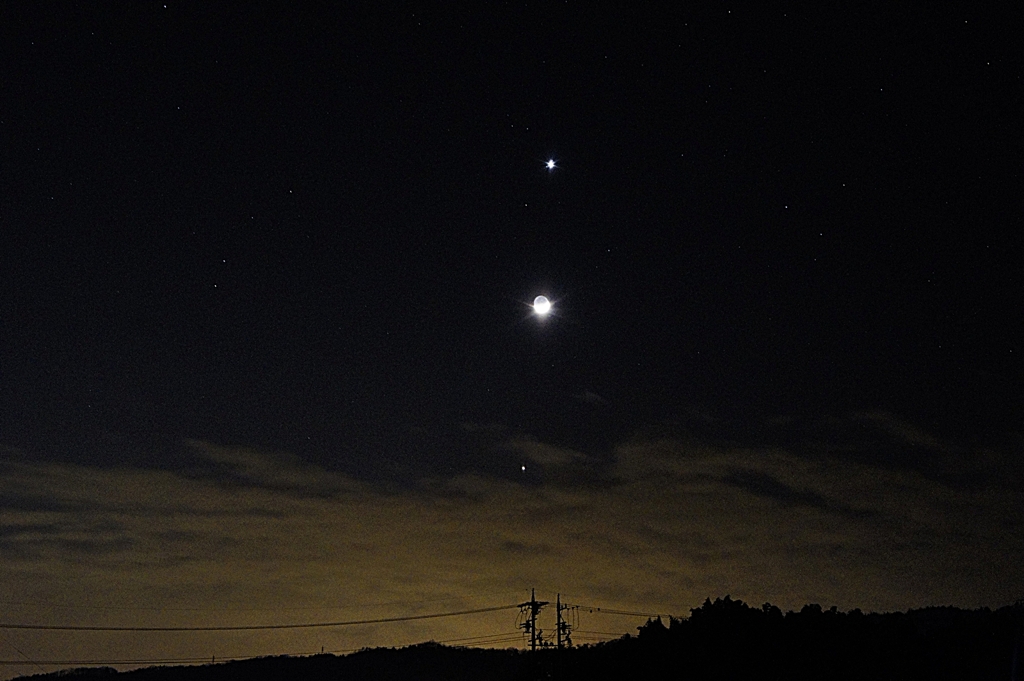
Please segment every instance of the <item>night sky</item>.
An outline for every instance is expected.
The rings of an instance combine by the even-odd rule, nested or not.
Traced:
[[[0,19],[0,623],[100,626],[203,626],[335,621],[481,608],[539,598],[683,616],[710,595],[795,608],[809,602],[878,611],[937,605],[1000,607],[1024,596],[1024,134],[1024,69],[1017,18],[966,4],[903,12],[886,3],[756,11],[716,4],[624,10],[586,3],[483,3],[470,10],[406,2],[390,9],[346,3],[226,6],[168,1],[96,7],[4,3]],[[318,652],[515,632],[515,610],[483,615],[314,631],[134,634],[0,629],[0,660],[129,660]],[[632,632],[644,619],[582,614],[581,631]],[[3,677],[57,667],[27,664],[0,667]],[[530,308],[538,294],[554,302],[547,317]]]

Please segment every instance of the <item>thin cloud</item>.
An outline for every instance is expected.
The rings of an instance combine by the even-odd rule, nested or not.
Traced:
[[[912,470],[874,466],[868,460],[770,448],[724,446],[667,437],[629,440],[599,465],[582,452],[522,436],[503,441],[508,450],[554,472],[590,470],[590,475],[543,475],[529,482],[475,472],[431,477],[397,490],[359,481],[287,454],[193,442],[188,446],[210,461],[209,473],[198,476],[191,463],[180,470],[93,467],[59,462],[8,460],[0,484],[0,498],[22,501],[4,509],[0,564],[9,593],[35,594],[34,599],[133,607],[221,607],[242,601],[257,607],[308,607],[307,618],[330,619],[316,607],[339,594],[372,595],[377,602],[419,602],[466,593],[456,605],[471,608],[522,597],[530,586],[560,591],[577,602],[685,613],[708,597],[728,593],[745,600],[797,607],[809,601],[880,611],[932,604],[997,605],[1014,600],[1024,587],[1024,526],[1021,496],[1009,488],[963,489]],[[482,626],[509,627],[497,616],[487,624],[457,621],[328,633],[335,648],[396,644],[471,634]],[[244,638],[244,652],[268,653],[307,649],[306,641],[268,635]],[[141,642],[156,656],[201,646],[220,655],[233,653],[222,639],[211,637],[199,642]],[[164,615],[126,610],[106,619],[144,624]],[[47,619],[44,611],[27,607],[8,612],[12,622]],[[60,653],[65,642],[40,635],[30,641],[36,650]],[[212,609],[203,623],[239,623],[237,615]],[[96,624],[80,611],[58,616]],[[368,608],[367,616],[395,614],[393,609]]]
[[[571,465],[585,461],[587,457],[581,452],[568,448],[554,446],[526,438],[517,438],[504,443],[503,448],[515,452],[526,460],[545,466],[554,467]]]
[[[586,404],[597,406],[606,406],[610,403],[605,398],[595,392],[588,390],[586,390],[581,393],[574,395],[575,399]]]
[[[887,433],[902,442],[910,446],[919,447],[943,453],[950,453],[958,450],[952,445],[942,440],[936,436],[887,412],[874,411],[853,413],[850,418],[855,422],[869,424]]]

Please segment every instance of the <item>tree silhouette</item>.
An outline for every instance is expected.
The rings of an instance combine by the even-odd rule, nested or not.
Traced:
[[[157,667],[120,673],[107,669],[85,669],[31,677],[37,679],[73,676],[78,680],[131,681],[232,681],[239,679],[325,681],[479,679],[527,681],[535,679],[618,679],[671,674],[693,681],[725,679],[876,679],[1002,681],[1019,676],[1024,610],[1024,602],[996,610],[963,610],[949,607],[927,608],[901,613],[875,614],[810,604],[795,612],[785,612],[767,602],[757,609],[726,595],[692,610],[688,618],[652,618],[639,627],[637,635],[599,644],[566,649],[545,649],[535,652],[450,648],[432,642],[401,649],[370,649],[343,657],[324,655],[300,658],[278,657],[193,667]]]

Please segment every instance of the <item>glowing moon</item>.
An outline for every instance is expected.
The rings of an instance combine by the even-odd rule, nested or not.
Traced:
[[[545,296],[541,295],[536,297],[533,303],[534,312],[539,316],[543,316],[549,313],[551,309],[551,302]]]

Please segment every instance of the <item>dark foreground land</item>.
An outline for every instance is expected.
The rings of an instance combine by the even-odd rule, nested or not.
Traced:
[[[562,650],[546,649],[532,653],[514,650],[450,648],[432,642],[400,649],[369,649],[345,656],[272,657],[200,666],[148,668],[119,673],[109,668],[72,670],[23,678],[42,679],[74,677],[75,681],[200,681],[271,680],[325,681],[478,679],[528,681],[534,679],[602,679],[671,678],[694,679],[937,679],[1018,681],[1022,676],[1024,601],[994,611],[987,609],[968,611],[948,607],[913,610],[906,613],[864,614],[857,610],[845,613],[812,605],[784,614],[769,603],[757,609],[727,597],[693,610],[689,619],[647,622],[636,635],[597,645]]]

